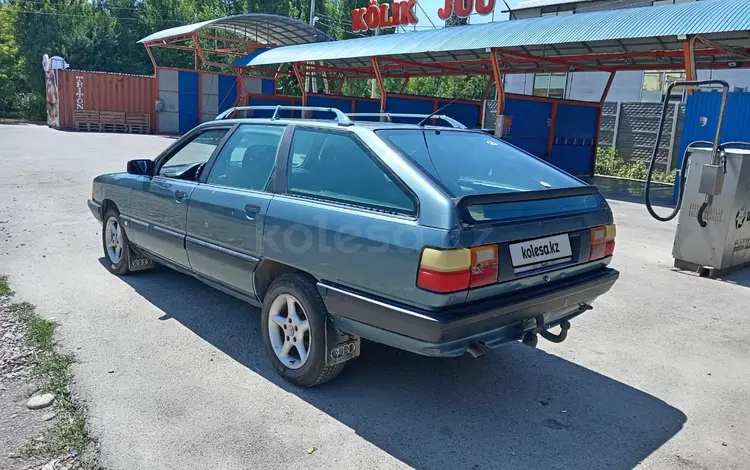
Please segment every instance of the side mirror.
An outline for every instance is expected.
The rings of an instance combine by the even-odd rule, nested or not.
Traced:
[[[154,163],[152,160],[144,159],[139,159],[135,160],[128,161],[127,166],[127,173],[129,174],[143,176],[152,176],[154,168]]]

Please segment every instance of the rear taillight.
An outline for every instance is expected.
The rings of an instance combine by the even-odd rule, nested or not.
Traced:
[[[433,292],[446,293],[459,291],[491,284],[497,282],[498,276],[498,250],[497,245],[488,245],[479,247],[442,250],[427,248],[423,251],[418,274],[417,283],[419,287]]]
[[[595,260],[607,257],[613,254],[615,246],[616,227],[613,223],[609,225],[595,227],[591,229],[590,237],[591,241],[590,256],[589,260]]]

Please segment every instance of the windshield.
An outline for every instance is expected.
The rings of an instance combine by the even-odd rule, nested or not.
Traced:
[[[378,131],[378,135],[395,148],[410,158],[444,187],[452,197],[456,197],[474,194],[484,194],[577,187],[583,184],[560,170],[486,133],[446,130],[427,129],[423,130],[411,129],[391,129]]]

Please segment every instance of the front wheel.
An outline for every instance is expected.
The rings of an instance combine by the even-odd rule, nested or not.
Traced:
[[[108,209],[103,219],[102,236],[102,240],[107,269],[112,273],[119,275],[129,272],[129,241],[120,220],[118,212],[114,209]]]
[[[276,370],[284,379],[299,386],[310,387],[324,383],[336,377],[344,367],[343,363],[327,367],[325,357],[325,332],[327,311],[314,282],[307,276],[295,273],[281,275],[272,283],[264,298],[261,322],[264,344],[268,355]]]

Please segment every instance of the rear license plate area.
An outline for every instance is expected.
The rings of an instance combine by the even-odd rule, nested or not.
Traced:
[[[532,240],[510,244],[509,248],[512,264],[516,273],[524,272],[564,263],[569,262],[572,258],[572,251],[569,234],[561,234],[548,237],[544,237]]]

